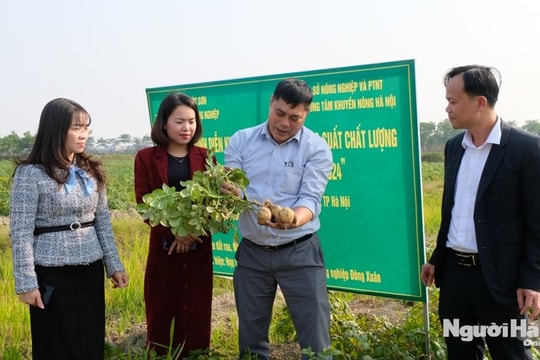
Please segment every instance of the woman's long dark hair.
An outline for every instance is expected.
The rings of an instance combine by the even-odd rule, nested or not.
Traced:
[[[195,100],[186,94],[180,93],[169,93],[162,101],[159,107],[157,115],[151,130],[151,138],[156,145],[165,146],[169,144],[170,140],[165,128],[167,122],[170,115],[178,106],[183,105],[187,106],[195,111],[196,129],[194,134],[187,147],[193,146],[201,138],[203,129],[197,104]]]
[[[43,109],[41,115],[38,129],[33,146],[28,156],[24,159],[19,159],[15,160],[16,166],[29,164],[42,165],[49,176],[61,184],[66,182],[68,175],[68,168],[73,163],[90,174],[96,179],[99,191],[105,187],[106,179],[105,174],[101,166],[102,162],[93,158],[85,152],[74,154],[74,162],[70,159],[66,144],[67,133],[72,124],[73,120],[79,117],[86,118],[86,126],[90,125],[91,118],[88,112],[79,104],[72,100],[64,98],[57,98],[47,103]]]

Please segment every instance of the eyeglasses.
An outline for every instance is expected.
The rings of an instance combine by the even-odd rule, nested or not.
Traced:
[[[86,125],[73,125],[68,129],[71,131],[78,134],[82,134],[85,133],[90,135],[92,133],[92,129],[91,129]]]

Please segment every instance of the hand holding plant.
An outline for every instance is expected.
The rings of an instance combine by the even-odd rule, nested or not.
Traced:
[[[237,196],[237,192],[232,190],[237,188],[244,192],[249,182],[243,170],[239,169],[231,169],[215,162],[213,150],[209,150],[206,165],[206,171],[196,171],[191,180],[181,182],[183,188],[180,192],[164,183],[161,189],[156,189],[150,193],[143,196],[143,202],[137,206],[137,210],[142,216],[152,226],[162,225],[171,228],[172,233],[178,236],[187,236],[188,234],[207,235],[211,233],[221,232],[226,233],[234,227],[234,223],[243,212],[253,209],[254,204],[246,198]],[[223,184],[230,190],[228,194],[224,194],[222,190]]]

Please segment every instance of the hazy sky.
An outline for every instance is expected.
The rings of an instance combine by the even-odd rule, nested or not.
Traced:
[[[141,137],[150,133],[145,88],[185,84],[415,59],[418,118],[419,123],[446,120],[443,75],[450,67],[474,63],[498,67],[502,75],[502,86],[496,110],[505,119],[521,122],[540,119],[540,23],[537,18],[537,0],[494,1],[490,0],[370,0],[276,0],[268,1],[244,0],[95,0],[89,1],[65,0],[8,0],[0,8],[0,97],[1,101],[0,136],[5,136],[14,131],[20,135],[27,131],[35,133],[42,108],[50,99],[66,96],[80,102],[92,114],[94,138],[110,138],[125,134]]]

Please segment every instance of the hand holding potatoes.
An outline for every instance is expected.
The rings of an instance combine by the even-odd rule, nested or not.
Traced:
[[[266,225],[275,228],[282,229],[286,229],[294,227],[296,223],[296,216],[294,212],[295,211],[288,207],[282,208],[281,206],[274,204],[268,199],[266,199],[263,204],[261,204],[256,214],[257,218],[257,223],[261,225]]]

